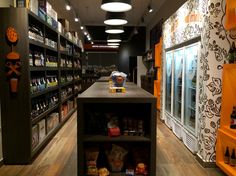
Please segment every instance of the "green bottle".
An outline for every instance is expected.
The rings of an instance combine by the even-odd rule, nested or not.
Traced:
[[[228,55],[228,59],[229,63],[234,63],[235,59],[236,53],[235,43],[233,41],[232,44],[229,50]]]

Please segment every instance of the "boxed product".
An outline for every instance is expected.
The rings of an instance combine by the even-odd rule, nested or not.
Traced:
[[[46,21],[46,12],[41,8],[40,7],[38,11],[38,15],[42,20]]]
[[[46,11],[47,15],[51,16],[52,5],[48,2],[46,0]]]
[[[54,127],[54,123],[52,113],[47,119],[47,133],[49,133]]]
[[[39,131],[39,142],[42,142],[46,135],[46,128],[45,124],[46,126],[45,119],[43,119],[38,123]]]
[[[38,0],[29,0],[29,6],[28,4],[29,10],[30,10],[37,15],[38,15]]]
[[[58,30],[60,33],[64,33],[62,24],[58,21]]]
[[[32,148],[34,149],[39,143],[39,128],[38,123],[36,126],[35,124],[32,128]]]
[[[47,1],[45,0],[38,0],[38,5],[39,9],[40,9],[46,13],[47,12],[47,8],[46,4],[47,6]]]
[[[58,21],[58,16],[56,11],[52,8],[51,9],[51,14],[50,14],[52,18],[56,21]]]
[[[68,32],[69,30],[69,21],[65,19],[59,19],[57,20],[61,23],[65,30],[65,32]]]

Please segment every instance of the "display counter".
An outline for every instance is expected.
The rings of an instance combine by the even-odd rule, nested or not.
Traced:
[[[109,93],[109,84],[105,82],[96,82],[79,96],[77,100],[78,108],[78,152],[78,175],[86,175],[89,171],[89,166],[86,165],[87,161],[87,154],[92,151],[97,151],[96,168],[106,167],[110,171],[111,175],[118,171],[121,175],[126,173],[128,169],[135,170],[139,163],[143,163],[149,175],[156,175],[156,101],[156,97],[130,82],[126,83],[126,93]],[[114,146],[124,149],[124,160],[119,162],[123,165],[118,169],[114,169],[110,159],[109,158],[109,154],[113,149]],[[110,123],[112,118],[115,118],[117,122],[120,134],[115,137],[111,137],[109,130],[110,130],[107,124]]]

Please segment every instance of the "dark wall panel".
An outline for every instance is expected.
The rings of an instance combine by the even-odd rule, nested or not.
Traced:
[[[89,52],[88,55],[88,65],[92,65],[105,66],[116,65],[118,68],[118,53],[116,52]]]

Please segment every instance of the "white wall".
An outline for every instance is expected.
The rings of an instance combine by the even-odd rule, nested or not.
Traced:
[[[14,0],[0,0],[0,7],[9,7],[14,5]]]
[[[146,75],[147,69],[144,64],[142,60],[142,56],[137,56],[137,86],[141,87],[141,77],[139,76],[143,75]]]

